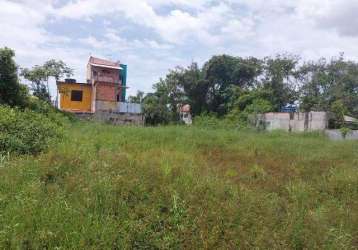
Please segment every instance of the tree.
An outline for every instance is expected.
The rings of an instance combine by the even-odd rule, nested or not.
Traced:
[[[227,104],[230,100],[232,93],[232,86],[236,86],[240,88],[247,88],[255,85],[258,77],[262,71],[262,62],[255,58],[249,58],[245,59],[240,57],[236,57],[225,55],[212,57],[204,66],[203,69],[204,78],[208,83],[208,94],[207,92],[208,111],[216,113],[220,116],[224,115],[228,112],[228,108]]]
[[[51,60],[46,61],[43,66],[47,74],[47,77],[54,77],[56,81],[57,81],[64,77],[64,76],[69,77],[71,77],[73,74],[73,69],[68,66],[61,60],[56,61],[55,59],[51,59]]]
[[[167,106],[159,96],[154,93],[149,93],[144,97],[143,102],[143,110],[145,118],[145,123],[151,125],[166,124],[170,122],[170,117],[171,115],[169,110]]]
[[[287,54],[280,54],[274,57],[267,57],[261,60],[253,57],[245,58],[226,55],[213,56],[201,69],[195,62],[185,68],[177,67],[169,72],[166,76],[153,86],[155,91],[151,100],[157,100],[160,110],[167,110],[164,117],[170,121],[178,121],[178,104],[190,104],[193,116],[205,113],[211,113],[219,117],[238,115],[245,117],[251,113],[262,113],[270,111],[279,112],[285,104],[301,101],[300,110],[305,111],[332,111],[334,101],[340,101],[346,110],[348,115],[358,116],[358,64],[351,61],[344,60],[343,55],[330,61],[323,59],[313,62],[301,62],[298,56]]]
[[[144,92],[140,91],[137,91],[137,92],[136,96],[130,96],[128,97],[128,101],[131,103],[142,103],[143,101],[144,96]]]
[[[182,104],[188,104],[191,106],[193,115],[198,115],[206,111],[207,111],[207,104],[208,82],[203,79],[203,75],[197,63],[192,63],[189,67],[185,68],[177,67],[175,77],[177,78],[177,82],[181,89],[183,93],[181,98]]]
[[[183,89],[180,84],[181,71],[177,68],[178,69],[172,70],[168,73],[164,79],[160,79],[158,83],[156,83],[153,87],[157,96],[162,104],[165,104],[168,108],[170,112],[170,121],[179,121],[180,117],[179,118],[178,106],[184,102],[185,98],[185,94]]]
[[[358,64],[354,62],[345,60],[342,53],[341,57],[335,58],[328,62],[326,59],[321,59],[316,62],[309,62],[304,64],[301,68],[301,80],[302,84],[300,92],[302,105],[302,108],[306,111],[314,110],[319,111],[332,111],[333,103],[339,100],[347,110],[347,114],[355,116],[358,116]]]
[[[0,104],[6,104],[11,106],[15,106],[26,107],[28,100],[28,90],[25,85],[20,84],[17,73],[17,66],[13,58],[15,55],[14,51],[6,47],[4,48],[0,48]]]
[[[271,92],[270,101],[273,106],[274,111],[280,111],[282,107],[288,103],[292,103],[297,100],[298,96],[297,92],[298,88],[299,71],[297,67],[298,65],[299,59],[297,56],[289,55],[283,54],[285,55],[278,55],[274,58],[268,57],[264,59],[264,66],[263,79],[261,83],[262,87],[268,91]]]
[[[333,114],[334,115],[333,120],[330,121],[330,127],[335,128],[340,128],[344,126],[344,122],[345,122],[344,116],[348,113],[348,111],[342,100],[336,100],[336,101],[332,103],[330,109]]]
[[[31,82],[31,86],[32,94],[42,100],[50,102],[50,97],[49,90],[45,83],[47,80],[47,74],[45,70],[42,66],[34,66],[31,70],[27,69],[22,69],[21,74],[23,77]]]
[[[205,80],[208,82],[208,90],[207,97],[208,107],[208,111],[216,113],[219,115],[223,115],[227,112],[225,104],[228,100],[227,90],[231,84],[235,84],[239,81],[237,81],[235,72],[237,72],[236,68],[239,61],[234,57],[226,55],[221,56],[215,56],[210,59],[203,67],[204,75]]]
[[[49,80],[51,76],[57,81],[64,76],[69,77],[73,75],[73,69],[67,66],[63,61],[59,60],[57,61],[53,59],[47,61],[41,66],[36,65],[31,69],[23,68],[21,74],[23,77],[31,82],[31,88],[34,95],[43,100],[50,102],[51,100],[50,92],[49,87]]]

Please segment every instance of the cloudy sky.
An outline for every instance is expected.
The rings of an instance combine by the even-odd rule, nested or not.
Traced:
[[[358,59],[358,0],[174,0],[0,0],[0,47],[6,46],[15,49],[17,63],[22,67],[28,67],[42,63],[50,58],[61,59],[75,69],[75,77],[79,81],[85,80],[85,66],[90,55],[116,60],[128,64],[130,93],[134,94],[138,89],[148,92],[153,84],[170,69],[178,65],[189,65],[193,60],[201,64],[215,54],[229,54],[239,56],[255,56],[262,57],[284,52],[299,54],[305,59],[336,56],[342,51],[349,59]]]

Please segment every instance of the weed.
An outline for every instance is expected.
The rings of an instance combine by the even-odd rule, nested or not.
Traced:
[[[0,169],[0,249],[222,249],[355,249],[357,245],[358,205],[358,175],[357,167],[358,145],[356,141],[330,141],[320,134],[257,133],[249,130],[225,129],[214,129],[209,126],[199,127],[187,127],[173,126],[150,128],[116,127],[109,125],[80,122],[71,124],[64,139],[39,155],[15,156],[0,158],[7,166]]]

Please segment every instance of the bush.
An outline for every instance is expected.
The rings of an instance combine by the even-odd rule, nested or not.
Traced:
[[[343,138],[345,139],[347,136],[348,135],[353,131],[351,129],[346,127],[342,127],[341,129],[340,127],[340,131],[341,133]]]
[[[45,101],[41,100],[37,97],[33,96],[31,96],[29,100],[28,109],[29,109],[37,113],[44,115],[59,124],[63,123],[64,117],[68,118],[68,120],[73,121],[77,120],[75,116],[71,113],[63,111],[57,109],[49,103]]]
[[[0,106],[0,153],[34,154],[37,154],[46,149],[52,140],[58,139],[63,136],[63,127],[66,120],[61,114],[54,112],[49,112],[48,115],[41,114],[30,110],[21,111],[21,110],[4,106]]]
[[[238,123],[231,119],[227,118],[223,118],[221,119],[212,114],[202,114],[204,115],[197,116],[195,117],[193,122],[194,126],[206,128],[213,128],[217,129],[222,128],[238,128]]]

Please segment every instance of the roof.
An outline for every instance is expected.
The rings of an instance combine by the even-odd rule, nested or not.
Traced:
[[[186,113],[190,112],[191,107],[189,106],[191,105],[187,104],[180,107],[180,112],[182,112]]]
[[[344,121],[347,122],[355,122],[358,120],[356,118],[348,116],[344,116]]]
[[[91,56],[89,59],[89,64],[93,65],[94,66],[110,68],[119,69],[123,69],[120,66],[119,62],[114,62],[107,60],[94,57]]]

